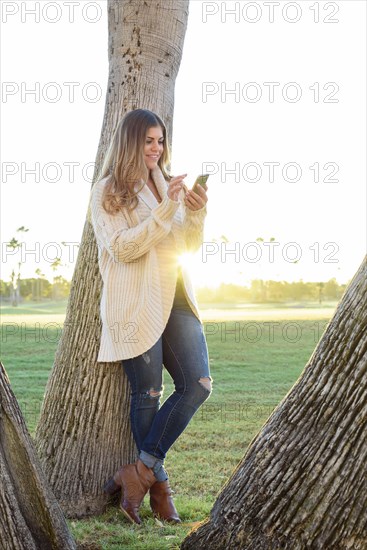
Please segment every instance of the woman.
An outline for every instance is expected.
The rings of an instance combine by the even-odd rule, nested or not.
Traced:
[[[195,192],[186,188],[183,175],[172,177],[168,175],[169,152],[165,125],[157,115],[148,110],[137,109],[125,115],[118,126],[105,159],[100,177],[93,187],[91,195],[91,218],[98,246],[98,260],[103,283],[101,306],[102,333],[97,362],[121,362],[131,386],[131,401],[130,414],[132,431],[139,455],[136,463],[125,465],[108,481],[104,489],[110,495],[122,489],[121,510],[131,522],[141,523],[138,511],[146,493],[150,490],[150,503],[155,516],[167,521],[181,522],[173,502],[167,473],[163,465],[168,450],[183,431],[196,411],[211,393],[211,380],[207,347],[194,290],[187,271],[179,266],[178,257],[184,252],[197,250],[202,243],[204,220],[206,215],[207,187],[201,187]],[[161,406],[162,386],[162,363],[174,381],[175,390]]]

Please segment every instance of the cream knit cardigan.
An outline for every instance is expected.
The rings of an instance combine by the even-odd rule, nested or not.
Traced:
[[[206,205],[198,211],[191,211],[183,204],[184,192],[180,192],[178,201],[171,200],[167,195],[167,183],[158,165],[151,173],[162,201],[160,204],[146,184],[138,194],[138,206],[129,213],[126,209],[115,215],[109,215],[103,208],[101,203],[103,187],[107,178],[95,183],[91,191],[91,219],[98,247],[98,262],[103,284],[100,306],[100,315],[102,323],[101,339],[97,362],[113,362],[137,356],[151,348],[161,336],[168,321],[174,298],[178,267],[178,256],[187,251],[197,251],[202,244],[204,222],[207,211]],[[197,318],[201,321],[200,315],[192,283],[186,269],[182,267],[184,288],[189,304]],[[141,184],[134,187],[137,191]]]

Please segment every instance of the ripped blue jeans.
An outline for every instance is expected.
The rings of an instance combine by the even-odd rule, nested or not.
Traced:
[[[211,395],[211,380],[207,346],[202,325],[189,306],[183,291],[181,279],[178,278],[173,306],[168,322],[159,340],[147,351],[139,356],[121,361],[130,383],[131,391],[130,417],[133,436],[139,452],[139,457],[148,467],[152,468],[158,481],[165,481],[168,477],[163,465],[168,450],[187,426],[190,420],[203,402]],[[163,364],[174,381],[174,391],[161,405],[160,400],[163,390]]]

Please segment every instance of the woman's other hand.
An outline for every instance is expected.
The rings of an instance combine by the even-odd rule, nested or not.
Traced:
[[[183,187],[184,186],[183,181],[187,174],[185,174],[178,176],[174,177],[169,181],[168,185],[167,194],[170,199],[176,201],[178,201],[178,196],[180,192]]]

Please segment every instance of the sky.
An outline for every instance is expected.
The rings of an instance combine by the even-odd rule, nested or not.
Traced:
[[[172,174],[188,173],[186,180],[189,187],[199,173],[208,173],[208,209],[202,250],[187,259],[195,286],[216,286],[222,282],[247,284],[254,278],[282,280],[326,281],[334,277],[342,284],[353,278],[366,252],[366,3],[362,1],[317,2],[305,0],[294,2],[207,2],[192,0],[181,66],[176,82],[173,133]],[[74,1],[74,19],[68,2],[42,2],[1,2],[1,104],[1,278],[8,281],[12,270],[22,259],[22,277],[33,277],[38,267],[51,280],[53,259],[61,255],[60,274],[71,280],[84,224],[94,162],[102,126],[108,71],[107,2]],[[25,243],[22,254],[12,254],[7,244],[14,237]],[[27,233],[15,232],[21,225],[28,229]],[[76,83],[72,97],[69,83]]]

